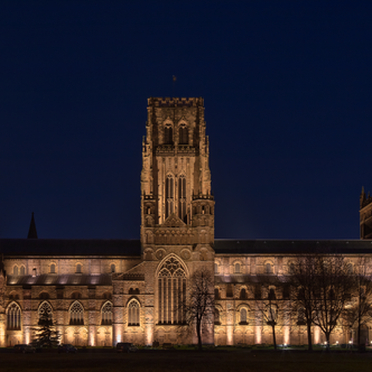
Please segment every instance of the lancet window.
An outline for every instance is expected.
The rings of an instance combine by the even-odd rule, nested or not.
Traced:
[[[247,309],[245,308],[241,308],[240,311],[240,324],[247,324]]]
[[[139,326],[140,324],[140,306],[138,302],[134,299],[130,301],[128,305],[128,325],[131,326]]]
[[[7,313],[7,329],[10,330],[20,330],[21,328],[21,310],[17,303],[12,303],[9,307]]]
[[[74,302],[70,309],[70,325],[83,325],[84,323],[84,310],[81,304],[77,301],[75,302]]]
[[[168,175],[166,179],[166,191],[165,189],[166,197],[166,218],[171,215],[174,211],[174,180],[172,176],[170,175]]]
[[[186,216],[186,179],[184,176],[180,176],[179,179],[179,193],[178,191],[179,197],[179,218],[185,222]]]
[[[111,325],[112,323],[112,303],[110,302],[106,302],[102,308],[101,312],[102,318],[101,324],[104,325]]]
[[[172,144],[173,142],[173,133],[172,128],[170,124],[166,124],[164,128],[164,144]]]
[[[179,144],[188,144],[188,130],[185,124],[181,124],[179,128]]]
[[[20,275],[25,275],[26,273],[25,267],[23,266],[21,266],[20,271]]]
[[[175,258],[171,256],[164,264],[159,272],[158,279],[158,291],[159,313],[159,324],[183,324],[185,321],[185,316],[181,305],[185,303],[186,299],[186,274],[179,261]]]

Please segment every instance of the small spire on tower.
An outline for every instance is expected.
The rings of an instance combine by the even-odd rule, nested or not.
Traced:
[[[32,212],[32,216],[29,229],[28,235],[27,239],[36,239],[38,238],[37,233],[35,221],[34,216],[34,212]]]

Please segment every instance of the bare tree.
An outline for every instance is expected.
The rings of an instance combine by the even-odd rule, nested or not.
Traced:
[[[349,299],[354,287],[354,279],[352,274],[348,270],[344,258],[340,255],[326,254],[328,255],[317,255],[313,256],[315,273],[314,278],[313,294],[314,306],[313,323],[320,328],[326,337],[327,345],[327,350],[329,350],[330,344],[330,338],[331,334],[337,325],[344,311],[345,306]]]
[[[359,350],[363,350],[366,346],[362,341],[361,336],[363,327],[369,327],[372,323],[372,278],[369,274],[367,276],[365,259],[361,259],[355,270],[350,262],[347,268],[349,272],[354,272],[354,289],[351,295],[350,301],[346,304],[343,316],[345,324],[349,330],[356,326],[357,328],[357,342]]]
[[[195,271],[190,278],[188,292],[184,302],[181,301],[180,306],[184,314],[186,323],[189,329],[195,330],[198,338],[198,347],[200,351],[202,348],[202,337],[203,329],[213,327],[214,311],[214,278],[212,274],[209,270],[203,268]]]
[[[255,277],[254,286],[255,284],[255,307],[263,323],[271,327],[273,345],[275,350],[277,350],[277,330],[285,325],[289,325],[290,318],[287,316],[289,312],[288,301],[283,295],[285,292],[285,284],[280,281],[277,277],[261,275]]]
[[[301,315],[298,320],[299,325],[305,323],[307,328],[308,350],[312,352],[312,341],[311,328],[314,322],[315,308],[316,310],[314,295],[316,291],[315,290],[316,260],[315,255],[307,255],[297,256],[295,262],[290,264],[288,282],[292,288],[291,298],[294,312]]]

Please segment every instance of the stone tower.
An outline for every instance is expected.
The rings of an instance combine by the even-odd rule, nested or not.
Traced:
[[[363,187],[362,190],[360,197],[360,238],[363,239],[372,239],[372,198],[370,194],[366,195]]]
[[[214,281],[214,201],[211,191],[211,176],[209,166],[209,145],[204,117],[204,103],[202,98],[148,98],[148,115],[142,149],[143,165],[141,175],[141,231],[142,267],[145,277],[147,299],[145,313],[145,332],[147,345],[154,341],[175,343],[184,342],[196,342],[194,334],[193,339],[180,341],[182,335],[179,326],[185,323],[184,315],[179,309],[181,303],[185,301],[190,281],[200,270],[209,272]],[[213,322],[209,322],[203,334],[203,343],[213,343],[214,337]]]
[[[202,98],[148,98],[148,117],[146,125],[146,135],[144,139],[142,148],[143,166],[141,176],[141,239],[143,251],[148,245],[161,244],[180,245],[184,244],[207,244],[212,247],[214,242],[214,201],[211,192],[211,176],[209,166],[209,144],[204,117],[204,103]]]

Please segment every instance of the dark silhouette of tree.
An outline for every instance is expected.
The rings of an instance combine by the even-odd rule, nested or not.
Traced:
[[[278,279],[278,277],[259,275],[254,278],[255,294],[255,307],[263,324],[271,327],[273,344],[275,350],[277,350],[277,343],[276,336],[277,330],[286,325],[289,325],[290,320],[289,301],[283,295],[285,286],[283,282]],[[252,316],[257,316],[253,311]]]
[[[349,300],[346,304],[343,316],[345,326],[350,330],[356,326],[357,330],[357,339],[358,349],[361,351],[365,349],[365,342],[362,342],[361,336],[362,332],[362,328],[370,327],[372,323],[372,277],[366,273],[366,266],[365,259],[361,259],[355,269],[351,263],[347,266],[347,270],[354,275],[354,287]]]
[[[55,326],[53,322],[52,315],[50,312],[45,311],[40,314],[38,323],[38,327],[32,329],[37,332],[33,341],[33,342],[39,346],[45,346],[50,347],[58,345],[61,336],[59,332],[55,328]]]
[[[203,268],[195,271],[190,278],[188,291],[184,302],[181,302],[180,306],[185,316],[186,323],[191,330],[195,330],[198,340],[198,347],[200,351],[202,348],[202,337],[203,329],[207,330],[208,328],[213,327],[214,319],[214,278],[210,271]]]

